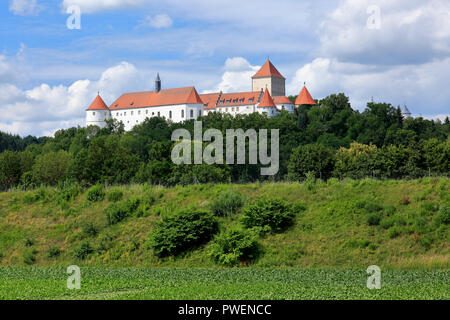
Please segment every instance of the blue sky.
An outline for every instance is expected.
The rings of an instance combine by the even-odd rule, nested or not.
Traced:
[[[309,1],[287,0],[272,1],[200,0],[3,0],[0,4],[0,130],[19,134],[50,135],[57,129],[84,124],[84,112],[99,90],[108,105],[122,93],[129,91],[152,90],[156,72],[160,72],[164,88],[195,85],[199,92],[251,90],[250,76],[265,62],[267,55],[286,78],[288,94],[297,94],[305,80],[313,97],[321,98],[333,93],[344,92],[350,97],[353,108],[362,110],[370,99],[399,105],[406,103],[413,114],[431,118],[443,118],[450,113],[450,2],[445,0],[418,1],[414,0],[375,0]],[[81,9],[81,30],[68,30],[66,9],[73,4]],[[373,23],[379,23],[379,27],[373,28]]]

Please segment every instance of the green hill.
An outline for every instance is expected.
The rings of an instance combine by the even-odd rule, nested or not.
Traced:
[[[261,268],[364,269],[374,264],[386,269],[450,269],[449,224],[450,178],[426,178],[411,181],[346,180],[341,182],[335,179],[324,182],[250,184],[246,185],[202,185],[168,188],[133,185],[105,188],[105,199],[97,202],[88,200],[88,191],[82,190],[78,193],[77,186],[60,189],[43,187],[29,191],[13,191],[0,193],[0,265],[5,266],[33,265],[38,266],[65,266],[76,264],[81,266],[136,267],[214,268],[219,267],[208,255],[210,243],[176,257],[157,258],[148,240],[162,216],[183,208],[192,207],[209,210],[211,202],[227,189],[232,189],[244,195],[246,206],[262,196],[281,198],[291,203],[302,203],[307,209],[296,215],[294,225],[281,233],[263,235],[259,239],[263,252],[250,266]],[[109,225],[105,210],[115,199],[119,204],[127,201],[144,204],[133,215],[114,225]],[[240,225],[241,211],[226,218],[219,218],[219,229],[224,230]]]

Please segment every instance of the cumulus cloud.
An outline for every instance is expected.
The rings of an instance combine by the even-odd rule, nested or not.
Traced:
[[[37,15],[42,10],[42,6],[40,6],[37,2],[37,0],[10,0],[10,4],[9,9],[12,12],[16,15],[20,15],[24,16],[29,15]]]
[[[221,81],[214,89],[210,90],[205,90],[204,93],[217,92],[221,91],[226,93],[228,92],[251,91],[251,77],[262,67],[258,66],[253,66],[245,59],[241,57],[236,57],[232,58],[228,58],[225,63],[224,70]]]
[[[173,25],[173,20],[166,14],[160,14],[153,17],[152,16],[148,16],[141,22],[141,26],[148,26],[159,29],[162,28],[167,28]]]
[[[400,0],[396,1],[386,0],[375,1],[371,0],[345,0],[328,16],[324,20],[318,33],[320,37],[321,46],[320,51],[321,56],[338,58],[339,60],[373,64],[407,64],[428,62],[436,58],[441,58],[450,54],[450,2],[446,0],[421,1],[417,0]],[[380,11],[380,29],[367,28],[367,23],[370,17],[366,9],[375,3]]]
[[[407,104],[412,113],[418,114],[430,115],[442,112],[442,106],[450,102],[450,92],[442,89],[442,83],[450,83],[450,58],[442,60],[437,60],[419,65],[403,65],[382,69],[375,67],[377,66],[341,62],[336,59],[318,58],[298,69],[293,79],[288,86],[288,92],[298,94],[299,85],[306,81],[311,93],[315,98],[322,98],[332,93],[344,92],[350,97],[353,107],[358,109],[363,110],[367,102],[373,97],[375,101],[388,102],[397,105]]]
[[[123,62],[104,71],[98,80],[77,80],[69,86],[60,85],[54,86],[43,84],[27,90],[22,90],[13,84],[0,84],[0,112],[2,116],[0,122],[0,130],[19,134],[50,135],[60,128],[77,125],[84,125],[85,111],[95,97],[98,91],[107,104],[111,103],[124,92],[145,89],[143,86],[148,82],[142,74],[130,63]]]

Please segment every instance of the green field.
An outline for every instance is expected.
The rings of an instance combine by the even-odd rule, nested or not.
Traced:
[[[449,299],[450,239],[448,208],[450,201],[450,178],[426,178],[412,181],[344,180],[332,179],[326,182],[248,184],[244,185],[199,185],[169,188],[134,185],[105,188],[106,196],[113,190],[123,192],[121,202],[138,198],[142,203],[149,199],[151,204],[117,224],[109,226],[104,210],[111,204],[107,197],[99,202],[88,201],[85,190],[69,201],[59,201],[59,189],[43,187],[35,190],[0,193],[0,299],[52,299],[81,298],[104,299],[392,299]],[[158,258],[148,241],[162,217],[183,208],[191,207],[209,211],[210,204],[219,194],[231,189],[245,196],[245,207],[261,197],[266,196],[282,198],[289,203],[300,203],[307,209],[298,213],[292,226],[280,233],[267,233],[258,239],[263,252],[256,260],[232,269],[220,266],[208,255],[210,242],[175,257]],[[83,270],[83,287],[81,291],[68,291],[65,286],[65,267],[78,264]],[[383,272],[383,288],[372,292],[366,288],[366,267],[377,264]],[[220,231],[241,225],[242,210],[230,216],[218,218]],[[85,256],[79,256],[80,247],[86,244],[90,246]],[[371,216],[378,216],[376,223],[369,222]]]
[[[64,268],[0,268],[0,299],[150,299],[166,300],[223,299],[239,300],[244,299],[284,300],[299,299],[450,299],[450,271],[390,271],[382,272],[382,288],[378,290],[369,290],[366,286],[367,274],[363,271],[329,270],[264,270],[252,269],[204,270],[160,269],[110,269],[90,268],[82,269],[81,290],[67,290],[66,285],[67,276]]]

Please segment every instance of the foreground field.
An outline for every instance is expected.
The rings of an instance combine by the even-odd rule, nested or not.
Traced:
[[[190,300],[242,299],[259,300],[324,299],[328,300],[341,299],[450,299],[450,271],[382,271],[382,288],[378,290],[370,290],[366,288],[367,274],[363,271],[337,270],[267,270],[243,268],[243,269],[214,270],[150,269],[114,269],[86,268],[82,269],[82,290],[68,290],[66,286],[67,275],[64,268],[33,268],[19,267],[17,268],[0,268],[0,299],[80,299],[123,300],[127,299]]]
[[[148,240],[163,217],[181,208],[192,207],[201,210],[208,210],[212,201],[227,190],[233,190],[245,196],[244,207],[261,197],[279,197],[290,203],[300,203],[307,209],[296,215],[293,226],[281,233],[269,233],[259,239],[263,253],[251,266],[258,268],[331,269],[356,269],[364,270],[370,265],[379,265],[382,269],[417,270],[450,270],[450,206],[450,178],[427,178],[409,181],[348,180],[344,181],[332,180],[326,182],[249,184],[245,185],[202,185],[168,188],[135,185],[105,188],[106,199],[96,202],[88,201],[87,192],[83,190],[69,201],[61,201],[61,190],[43,187],[36,190],[0,193],[0,266],[68,266],[74,264],[87,267],[190,268],[213,269],[219,267],[208,255],[209,243],[175,257],[157,258]],[[140,208],[137,213],[114,225],[108,225],[104,209],[113,204],[108,195],[118,191],[124,195],[119,203],[136,200],[149,205]],[[243,210],[227,217],[219,217],[219,229],[226,230],[240,225]]]

